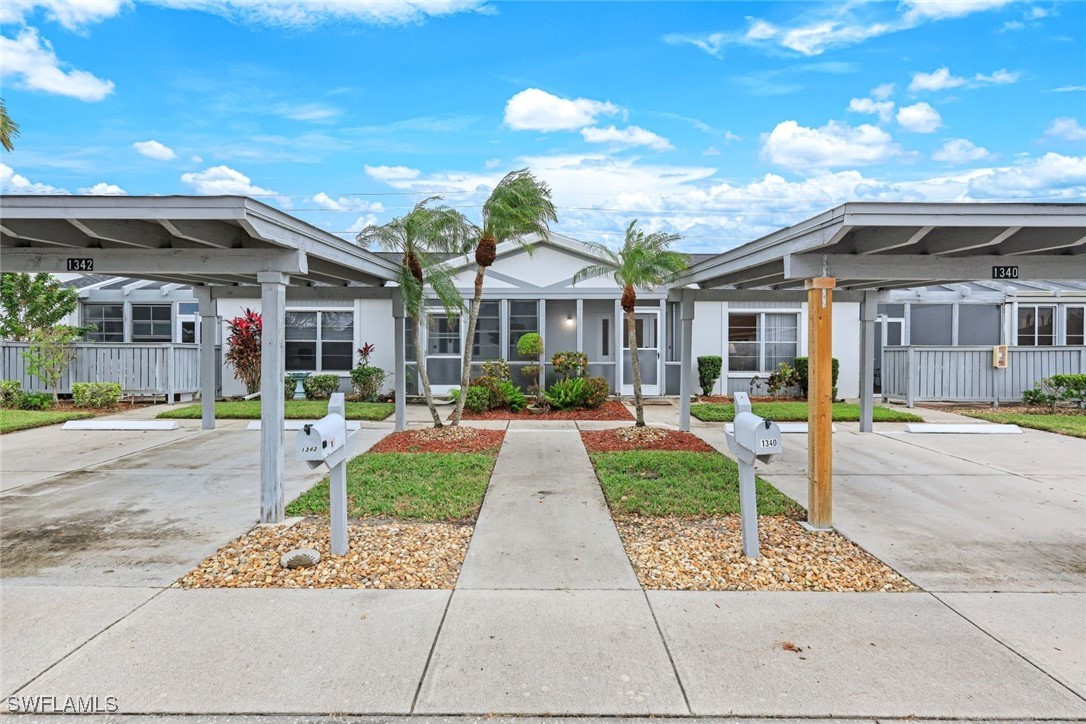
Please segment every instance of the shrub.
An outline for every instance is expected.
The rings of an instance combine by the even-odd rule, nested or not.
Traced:
[[[809,383],[808,376],[809,374],[808,357],[798,357],[794,359],[795,365],[794,369],[797,376],[796,384],[804,398],[808,397],[808,391]],[[832,398],[837,399],[837,385],[840,368],[840,364],[838,359],[834,357],[831,364],[831,374]]]
[[[30,334],[30,346],[22,355],[27,361],[27,372],[38,379],[46,386],[52,389],[53,402],[57,402],[59,384],[64,372],[75,355],[73,345],[81,333],[77,328],[66,326],[57,326],[48,328],[33,330]]]
[[[110,407],[120,401],[122,390],[120,383],[76,383],[72,384],[73,401],[74,405],[79,407],[100,409]]]
[[[586,379],[582,377],[575,377],[557,381],[545,394],[546,401],[553,407],[560,410],[572,409],[585,406],[588,390]]]
[[[1043,389],[1039,381],[1034,384],[1034,389],[1024,390],[1022,394],[1022,400],[1025,404],[1037,406],[1046,406],[1050,407],[1054,406],[1057,401],[1056,397]]]
[[[586,376],[588,368],[588,357],[586,353],[574,351],[560,351],[554,353],[551,358],[551,363],[557,375],[562,379]]]
[[[1048,406],[1053,413],[1058,403],[1062,401],[1074,402],[1081,406],[1086,402],[1086,374],[1057,374],[1036,382],[1032,390],[1023,391],[1023,403]]]
[[[536,360],[543,354],[543,343],[542,338],[538,333],[533,332],[522,335],[519,339],[517,345],[518,353],[522,358]]]
[[[769,374],[765,381],[766,391],[769,395],[776,395],[782,391],[799,386],[799,379],[797,371],[791,367],[787,363],[781,362],[775,371]],[[751,394],[754,394],[754,390],[761,381],[761,377],[755,376],[750,383],[750,388]]]
[[[481,413],[489,410],[490,398],[489,389],[479,386],[473,386],[468,388],[464,406],[470,411],[474,413]]]
[[[492,377],[501,381],[511,381],[511,372],[507,361],[501,357],[497,359],[485,361],[481,365],[482,372],[484,377]]]
[[[720,376],[722,368],[722,357],[718,356],[699,356],[697,359],[699,382],[703,395],[708,395],[712,394],[712,389],[716,381]]]
[[[307,399],[316,400],[328,399],[332,393],[337,392],[340,387],[340,378],[336,375],[326,374],[324,375],[312,375],[306,378],[303,382],[303,386]]]
[[[227,341],[228,349],[223,359],[235,369],[235,377],[244,383],[248,394],[254,394],[260,390],[262,315],[247,308],[242,317],[236,317],[228,322],[229,334]]]
[[[23,393],[21,389],[21,383],[16,380],[0,380],[0,407],[11,408],[18,408]]]
[[[352,385],[357,395],[364,401],[376,401],[389,374],[381,368],[374,366],[359,366],[351,370]]]
[[[595,377],[585,378],[585,385],[586,389],[584,402],[584,406],[590,408],[597,408],[603,405],[607,400],[610,394],[610,384],[605,377],[599,376]]]
[[[527,403],[527,398],[523,391],[509,380],[500,381],[504,395],[508,401],[508,407],[511,412],[516,413],[523,409]]]
[[[19,401],[19,409],[26,410],[47,410],[52,408],[56,404],[52,395],[46,392],[24,392]]]

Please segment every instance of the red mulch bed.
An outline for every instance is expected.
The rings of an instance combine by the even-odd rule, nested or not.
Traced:
[[[464,427],[445,427],[440,429],[432,428],[395,433],[388,435],[371,448],[369,452],[384,453],[481,453],[496,454],[503,442],[505,430],[486,430]]]
[[[806,398],[795,396],[750,396],[751,402],[774,402],[797,401],[806,401]],[[729,404],[733,402],[732,396],[718,395],[701,395],[696,398],[695,403],[720,403]]]
[[[561,411],[553,410],[547,413],[533,414],[524,409],[517,413],[513,413],[507,410],[493,410],[482,413],[474,413],[464,410],[462,419],[471,420],[570,420],[621,421],[634,420],[633,416],[621,402],[611,400],[604,403],[601,407],[593,409],[580,409]]]
[[[731,403],[733,399],[729,396],[723,395],[699,395],[696,399],[696,403]]]
[[[594,431],[581,431],[582,440],[589,453],[649,450],[666,451],[716,452],[714,448],[700,438],[691,433],[647,427],[638,429],[628,427]]]

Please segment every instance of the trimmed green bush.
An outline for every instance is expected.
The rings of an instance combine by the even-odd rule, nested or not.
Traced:
[[[51,394],[46,392],[24,392],[19,401],[19,409],[26,410],[48,410],[55,406],[55,402]]]
[[[111,383],[102,382],[98,383],[72,383],[73,402],[75,406],[85,408],[106,408],[116,404],[120,401],[122,390],[120,383]]]
[[[20,381],[15,380],[0,380],[0,407],[9,408],[18,408],[23,394]]]
[[[587,373],[589,360],[587,354],[583,352],[571,351],[556,351],[551,358],[551,363],[555,372],[561,379],[565,379],[573,377],[584,377]]]
[[[519,339],[517,344],[518,354],[525,359],[538,359],[543,353],[543,341],[541,335],[535,332],[522,335]]]
[[[557,381],[545,393],[546,400],[555,409],[563,410],[584,407],[587,400],[588,390],[586,378],[580,377],[574,377]]]
[[[490,398],[490,394],[487,388],[479,386],[473,386],[468,388],[467,395],[464,404],[465,408],[474,413],[481,413],[489,410]]]
[[[711,395],[713,386],[721,374],[722,368],[722,357],[718,356],[699,356],[697,359],[699,382],[703,395]]]
[[[809,380],[808,382],[809,369],[807,357],[797,357],[795,360],[794,370],[797,380],[797,384],[803,397],[808,397]],[[831,373],[832,399],[837,400],[837,385],[840,368],[840,364],[838,359],[834,357],[831,364]]]
[[[1053,413],[1058,403],[1063,401],[1076,403],[1080,406],[1086,405],[1086,374],[1057,374],[1036,382],[1033,389],[1023,391],[1022,399],[1024,403],[1033,405],[1048,406]]]
[[[306,378],[303,382],[303,386],[307,399],[316,400],[321,400],[328,399],[332,393],[337,392],[340,387],[340,378],[336,375],[327,374],[323,375],[312,375]]]
[[[606,378],[601,376],[585,378],[585,385],[586,389],[584,402],[584,406],[595,409],[603,405],[607,400],[610,394],[610,384]]]
[[[355,367],[351,372],[352,385],[357,395],[364,401],[376,401],[388,375],[382,368],[367,365]]]

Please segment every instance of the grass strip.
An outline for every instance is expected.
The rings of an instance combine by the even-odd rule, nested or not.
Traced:
[[[0,434],[46,426],[69,421],[94,417],[94,413],[88,412],[62,411],[40,411],[0,409]]]
[[[808,407],[806,402],[753,402],[752,407],[753,413],[776,422],[806,422],[808,418]],[[729,422],[734,420],[734,406],[729,403],[699,403],[691,406],[691,415],[700,420],[707,422]],[[922,418],[914,414],[876,405],[873,409],[873,421],[878,422],[923,422]],[[832,406],[834,422],[857,422],[860,418],[860,408],[858,404],[850,403],[834,403]]]
[[[735,514],[740,512],[737,464],[727,457],[715,453],[659,451],[603,452],[590,455],[606,497],[614,513],[650,516],[701,516]],[[764,480],[756,478],[759,515],[784,515],[795,518],[804,517],[805,511],[801,506]]]
[[[259,399],[245,401],[221,401],[216,403],[216,419],[260,419],[261,408]],[[383,420],[393,413],[395,408],[391,403],[346,402],[346,418],[352,420],[375,421]],[[318,419],[327,414],[328,400],[287,400],[285,404],[285,419]],[[191,405],[161,412],[157,417],[169,419],[201,419],[201,405]]]
[[[347,475],[348,516],[352,518],[392,518],[416,521],[464,521],[476,519],[496,458],[490,455],[462,453],[366,453],[348,461]],[[287,514],[292,516],[327,515],[329,510],[329,483],[327,475],[321,482],[301,495],[287,506]]]
[[[967,416],[996,423],[1013,424],[1028,428],[1061,434],[1079,438],[1086,438],[1086,414],[1003,413],[993,412],[966,412]]]

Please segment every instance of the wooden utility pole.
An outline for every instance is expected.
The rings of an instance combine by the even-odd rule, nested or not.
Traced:
[[[805,285],[808,292],[808,471],[809,486],[808,507],[808,524],[814,528],[832,528],[832,296],[836,280],[830,276],[807,279]]]

